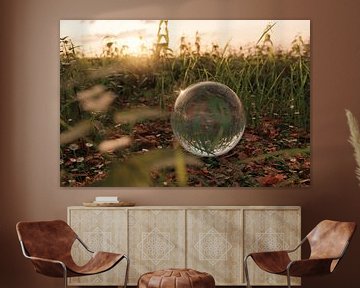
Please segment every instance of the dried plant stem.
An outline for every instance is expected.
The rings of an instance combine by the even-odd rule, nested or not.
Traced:
[[[348,110],[346,110],[346,114],[350,131],[350,135],[349,140],[354,149],[354,155],[357,165],[357,167],[355,171],[357,179],[359,180],[359,187],[360,185],[360,132],[358,123],[356,119],[352,113]]]

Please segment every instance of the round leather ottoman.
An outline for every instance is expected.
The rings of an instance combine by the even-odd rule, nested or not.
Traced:
[[[195,270],[189,269],[165,269],[167,270],[162,270],[151,272],[146,273],[141,276],[138,281],[138,288],[215,288],[215,281],[212,275],[204,272],[200,272]]]

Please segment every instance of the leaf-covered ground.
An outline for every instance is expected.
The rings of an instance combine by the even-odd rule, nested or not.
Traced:
[[[262,124],[257,128],[246,128],[242,138],[236,147],[224,155],[217,157],[201,157],[202,166],[187,166],[188,186],[205,187],[211,186],[226,187],[251,187],[262,186],[291,187],[305,187],[310,185],[310,157],[309,134],[292,126],[282,123],[280,119],[263,119]],[[174,147],[175,143],[169,119],[146,121],[134,125],[132,129],[132,146],[114,153],[104,154],[99,153],[92,144],[83,139],[64,148],[60,167],[69,172],[62,174],[62,186],[88,186],[106,178],[113,162],[118,161],[123,162],[135,155],[143,154],[153,150],[159,150]],[[157,171],[153,169],[151,176],[153,186],[177,186],[176,174],[174,169],[166,168]],[[116,126],[108,130],[107,139],[114,139],[124,136],[124,129]]]

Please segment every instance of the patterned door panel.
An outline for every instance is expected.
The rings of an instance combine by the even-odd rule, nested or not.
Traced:
[[[187,210],[187,266],[200,271],[204,271],[213,275],[217,285],[239,285],[242,281],[242,261],[243,257],[242,250],[242,210]]]
[[[127,253],[127,219],[126,210],[116,209],[111,210],[99,209],[84,209],[80,210],[70,210],[69,219],[69,224],[89,248],[94,251],[102,251],[120,253]],[[124,280],[125,266],[125,261],[123,261],[111,270],[107,272],[91,276],[69,278],[69,285],[122,285]],[[86,263],[90,257],[90,253],[86,251],[77,240],[72,248],[72,254],[75,262],[81,265]]]
[[[299,244],[301,235],[300,226],[300,210],[278,210],[264,209],[262,210],[245,210],[244,213],[244,254],[246,255],[252,252],[270,251],[281,250],[285,250],[294,248]],[[258,268],[251,259],[248,259],[250,281],[252,285],[286,285],[286,277],[267,273]],[[300,259],[301,253],[300,249],[296,252],[292,253],[291,258],[296,259]],[[292,278],[292,284],[300,284],[300,280],[297,278]]]
[[[129,255],[131,260],[130,283],[136,284],[140,275],[146,272],[168,268],[185,268],[185,210],[162,210],[129,210]]]

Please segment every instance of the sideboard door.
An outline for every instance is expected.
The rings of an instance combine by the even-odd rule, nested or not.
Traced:
[[[152,271],[169,268],[185,268],[185,210],[177,209],[129,209],[129,256],[131,260],[129,283],[136,285],[137,281],[141,274]]]
[[[187,214],[187,266],[199,271],[207,272],[213,275],[215,279],[216,285],[238,285],[242,283],[242,265],[243,253],[242,249],[243,245],[242,228],[242,210],[209,209],[199,210],[194,210],[188,209]]]
[[[102,251],[118,253],[127,253],[127,213],[126,209],[75,209],[69,209],[68,216],[68,220],[69,224],[89,248],[94,251]],[[97,286],[114,285],[119,286],[123,284],[126,264],[122,260],[117,266],[107,272],[91,276],[69,278],[69,285],[86,285]],[[73,246],[72,253],[73,257],[76,263],[83,264],[89,260],[89,254],[77,240]]]
[[[244,209],[244,254],[247,255],[252,252],[270,251],[281,250],[286,250],[294,248],[300,243],[301,233],[300,229],[301,225],[300,220],[300,209],[286,209],[282,208],[278,209]],[[250,281],[252,285],[286,285],[287,281],[285,276],[281,276],[267,273],[262,270],[254,263],[252,259],[248,259]],[[300,259],[301,255],[300,249],[291,255],[293,259]],[[301,283],[299,278],[292,278],[292,284],[297,285]]]

